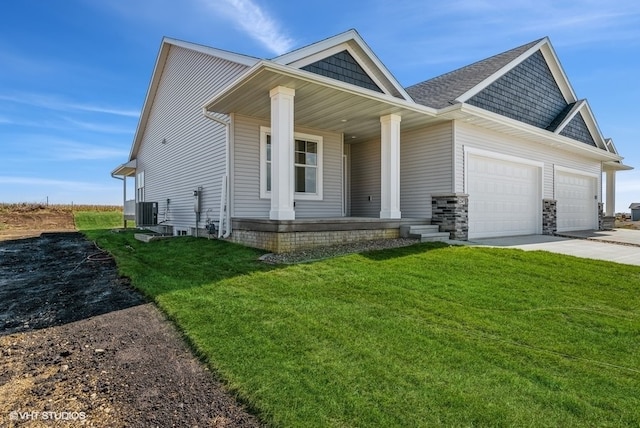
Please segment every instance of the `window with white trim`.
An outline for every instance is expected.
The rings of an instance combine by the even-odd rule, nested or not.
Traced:
[[[144,202],[145,200],[145,176],[144,171],[140,171],[142,172],[137,173],[136,182],[136,201],[139,202]]]
[[[321,136],[299,133],[294,133],[294,199],[301,200],[322,200],[323,196],[322,187],[323,140]],[[261,127],[260,146],[260,180],[261,198],[271,198],[272,162],[271,137],[270,128]]]

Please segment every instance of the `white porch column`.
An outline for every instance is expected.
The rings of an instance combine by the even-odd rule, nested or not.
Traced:
[[[392,114],[380,117],[381,127],[381,205],[380,218],[389,219],[397,219],[401,218],[400,205],[400,126],[401,118],[399,115]]]
[[[270,220],[295,220],[294,201],[294,101],[295,89],[279,86],[270,90],[271,104],[271,166],[272,170],[271,183],[271,208],[269,216]]]
[[[606,171],[606,195],[605,212],[605,216],[610,217],[614,216],[615,214],[615,171]]]

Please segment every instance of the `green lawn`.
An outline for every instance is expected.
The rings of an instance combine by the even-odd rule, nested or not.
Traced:
[[[74,218],[77,229],[82,230],[108,229],[113,228],[122,227],[123,223],[123,216],[122,211],[114,211],[78,211],[74,212]]]
[[[639,426],[640,422],[640,268],[539,252],[484,248],[454,247],[429,244],[282,267],[267,266],[255,260],[262,252],[219,241],[184,237],[144,244],[133,240],[132,234],[90,230],[85,233],[114,254],[122,273],[132,278],[134,285],[152,298],[176,323],[200,355],[268,425],[289,427],[458,426]]]

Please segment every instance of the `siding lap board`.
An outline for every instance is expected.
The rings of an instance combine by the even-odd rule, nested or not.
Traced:
[[[402,133],[400,146],[401,160],[401,172],[400,199],[402,216],[406,218],[431,218],[432,214],[431,194],[451,193],[453,186],[453,172],[451,168],[452,144],[452,126],[449,122],[421,130]]]
[[[237,115],[234,118],[233,159],[233,217],[262,219],[269,218],[271,203],[269,199],[260,199],[260,126],[269,127],[269,122]],[[313,129],[296,127],[294,131],[323,137],[323,201],[295,200],[295,212],[296,218],[315,218],[342,217],[342,139],[340,134]],[[268,98],[268,92],[263,95]]]
[[[455,121],[455,168],[455,191],[463,193],[467,191],[464,187],[464,148],[474,148],[521,158],[543,163],[543,193],[542,198],[549,199],[555,199],[554,188],[554,171],[556,166],[573,169],[598,176],[601,174],[601,164],[596,160],[582,157],[570,152],[548,147],[544,147],[539,144],[523,139],[512,137],[462,122]],[[599,177],[596,187],[599,191],[601,185]]]
[[[167,223],[179,229],[188,229],[195,226],[192,191],[199,186],[203,186],[202,209],[200,228],[208,217],[217,220],[219,211],[221,183],[225,172],[225,127],[202,116],[201,107],[213,94],[245,70],[247,66],[172,45],[166,60],[137,157],[139,171],[145,171],[145,200],[159,202],[159,222],[167,218]],[[169,209],[167,213],[167,198]]]
[[[351,215],[355,217],[370,217],[377,218],[380,216],[381,202],[381,144],[379,140],[375,140],[367,142],[354,144],[350,144],[351,189]]]

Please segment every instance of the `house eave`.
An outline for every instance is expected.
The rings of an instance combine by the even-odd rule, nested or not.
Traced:
[[[605,161],[607,162],[603,162],[603,171],[629,171],[634,169],[633,167],[620,163],[622,162],[609,161]]]
[[[205,111],[229,114],[234,113],[264,119],[270,119],[270,104],[269,91],[276,86],[284,86],[295,90],[295,116],[297,125],[344,133],[346,139],[350,142],[362,141],[375,135],[379,135],[379,116],[396,113],[401,116],[403,130],[439,120],[435,109],[404,100],[391,95],[384,94],[292,67],[264,60],[249,69],[235,81],[210,99],[203,107]]]
[[[259,59],[248,56],[193,43],[167,37],[163,37],[153,70],[152,76],[146,93],[142,109],[130,151],[129,161],[136,157],[149,117],[153,103],[153,100],[158,89],[168,55],[172,46],[174,46],[199,52],[206,55],[218,57],[230,61],[251,67],[257,63]]]
[[[618,162],[622,161],[623,157],[600,148],[591,146],[586,144],[525,123],[469,104],[461,103],[441,111],[440,117],[445,117],[452,120],[458,120],[505,134],[523,138],[545,145],[574,153],[597,160]]]
[[[135,175],[136,171],[137,164],[137,160],[133,159],[126,163],[120,165],[114,169],[111,173],[111,177],[130,177]]]
[[[291,65],[299,69],[300,62],[321,52],[343,44],[355,44],[374,65],[384,77],[384,78],[403,99],[411,101],[412,99],[402,86],[355,29],[352,29],[345,32],[318,42],[290,52],[282,55],[271,60],[271,62],[284,65]]]
[[[565,72],[561,65],[548,37],[545,37],[526,51],[475,86],[468,91],[456,98],[456,102],[464,103],[496,81],[537,51],[540,50],[545,58],[550,69],[565,99],[569,103],[576,102],[577,98],[575,92],[570,84]]]

